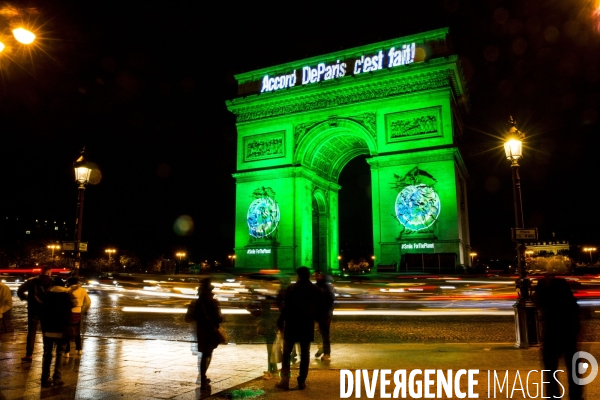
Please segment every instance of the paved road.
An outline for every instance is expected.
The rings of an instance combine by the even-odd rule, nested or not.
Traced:
[[[332,342],[337,343],[472,343],[482,342],[509,343],[514,341],[514,317],[510,315],[462,315],[417,316],[373,316],[335,315],[332,327]],[[183,314],[167,312],[185,308],[190,299],[167,297],[147,297],[136,293],[112,291],[98,291],[89,294],[94,305],[84,323],[84,332],[91,337],[139,338],[184,341],[191,340],[191,326],[183,321]],[[226,316],[225,327],[229,333],[231,342],[240,343],[254,343],[261,342],[262,338],[256,334],[256,325],[259,319],[248,314],[241,315],[231,314]],[[588,342],[600,342],[600,318],[585,318],[581,340]],[[17,331],[26,331],[26,305],[14,296],[13,323]],[[124,311],[125,307],[138,307],[153,308],[160,312],[153,313],[129,312]]]

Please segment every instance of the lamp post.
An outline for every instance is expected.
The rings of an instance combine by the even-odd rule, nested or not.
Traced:
[[[594,263],[593,262],[592,253],[593,252],[597,251],[595,247],[587,247],[582,250],[589,252],[590,256],[590,264]]]
[[[515,239],[517,244],[516,248],[517,252],[517,266],[519,277],[516,282],[518,297],[517,303],[513,306],[515,313],[516,342],[515,347],[526,349],[531,345],[540,345],[539,335],[537,310],[532,299],[532,291],[531,282],[527,276],[527,272],[525,264],[525,244]],[[507,158],[511,163],[515,220],[515,229],[519,229],[524,227],[521,192],[521,187],[518,161],[522,156],[522,141],[525,135],[517,129],[515,120],[510,116],[509,123],[508,139],[504,145],[505,154]]]
[[[186,253],[184,252],[177,252],[176,255],[179,259],[179,263],[176,266],[175,274],[177,274],[179,273],[180,265],[182,261],[182,258],[186,256]]]
[[[54,259],[54,251],[60,249],[60,245],[48,245],[47,248],[50,249],[51,249],[51,258]]]
[[[231,267],[233,268],[234,266],[236,255],[234,254],[232,255],[228,255],[228,259],[229,257]]]
[[[472,267],[473,265],[473,258],[478,255],[476,254],[478,253],[472,252],[468,255],[470,255],[471,265]]]
[[[105,249],[105,251],[108,255],[108,268],[110,271],[110,267],[112,263],[112,255],[116,253],[116,249],[112,248],[107,248],[109,249]]]
[[[78,276],[81,262],[81,253],[80,248],[82,229],[83,210],[85,186],[89,181],[92,169],[92,164],[88,162],[85,156],[85,146],[80,154],[79,158],[74,163],[75,179],[78,184],[78,193],[77,210],[75,228],[75,264],[73,272],[73,276]]]

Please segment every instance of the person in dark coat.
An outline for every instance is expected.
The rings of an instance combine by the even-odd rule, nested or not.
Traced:
[[[572,358],[577,351],[577,340],[580,328],[579,307],[570,287],[565,279],[552,276],[546,276],[538,281],[535,292],[535,297],[540,314],[542,341],[541,352],[545,370],[550,370],[553,375],[558,368],[559,359],[563,358],[567,369],[569,388],[569,398],[579,400],[582,395],[582,387],[574,382],[572,374]],[[563,395],[563,390],[559,389],[555,379],[549,378],[547,396],[557,398]]]
[[[17,294],[20,299],[27,301],[28,323],[27,327],[28,331],[27,335],[26,354],[21,360],[27,362],[31,362],[34,349],[36,335],[40,322],[40,316],[43,299],[45,293],[45,289],[52,285],[51,270],[51,266],[43,266],[40,275],[29,279],[18,287]]]
[[[310,270],[306,267],[300,267],[297,271],[297,282],[289,286],[286,291],[280,316],[278,320],[278,329],[283,332],[284,339],[282,360],[281,381],[275,385],[280,389],[289,390],[290,366],[290,355],[295,343],[300,342],[300,369],[298,379],[298,389],[303,390],[306,386],[310,358],[310,344],[314,339],[314,324],[322,312],[323,297],[319,288],[310,281]]]
[[[61,372],[62,361],[66,343],[67,331],[70,325],[72,304],[66,288],[59,286],[47,287],[44,300],[41,308],[40,319],[43,335],[43,356],[41,381],[42,387],[60,386],[64,385]],[[56,355],[52,380],[50,380],[50,373],[53,355],[53,351],[56,346]]]
[[[323,312],[318,321],[319,329],[322,339],[322,347],[320,347],[314,357],[321,357],[321,361],[329,361],[331,358],[330,331],[330,327],[333,315],[335,298],[332,282],[332,277],[329,275],[318,273],[316,277],[316,285],[321,291],[323,298]]]
[[[200,297],[190,305],[192,313],[192,317],[196,324],[197,349],[198,353],[198,365],[200,377],[201,390],[210,390],[210,379],[208,379],[206,373],[211,361],[213,350],[219,345],[220,341],[218,330],[223,320],[219,303],[214,297],[212,291],[213,287],[210,278],[205,278],[201,280],[198,293]]]

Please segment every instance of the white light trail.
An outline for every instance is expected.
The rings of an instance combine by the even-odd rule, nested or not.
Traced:
[[[175,314],[185,314],[188,310],[185,308],[171,308],[149,307],[123,307],[122,312],[135,312],[152,313]],[[221,309],[221,314],[249,314],[248,310],[242,309]]]
[[[460,310],[437,310],[433,311],[423,310],[334,310],[334,315],[355,316],[427,316],[462,315],[514,315],[514,311],[486,310],[469,309],[464,311]],[[169,308],[147,307],[123,307],[122,312],[129,312],[157,313],[170,314],[185,314],[188,309],[182,308]],[[226,308],[221,310],[222,314],[250,314],[246,309],[236,309]]]

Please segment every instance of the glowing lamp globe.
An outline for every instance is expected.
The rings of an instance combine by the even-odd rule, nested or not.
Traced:
[[[36,35],[32,32],[23,28],[17,28],[12,31],[14,36],[17,41],[23,44],[28,44],[26,45],[33,43],[36,37]]]
[[[504,147],[507,159],[513,161],[522,158],[522,141],[517,139],[511,139],[504,143]]]
[[[81,155],[74,164],[74,168],[76,181],[83,185],[89,181],[92,169],[86,160],[85,160],[83,155]]]

